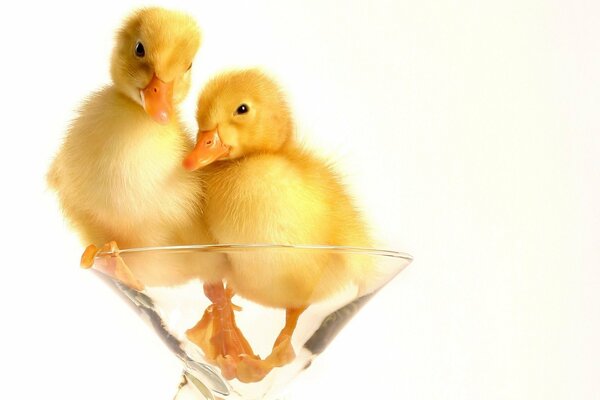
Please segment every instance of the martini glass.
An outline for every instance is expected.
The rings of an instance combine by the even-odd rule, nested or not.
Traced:
[[[249,244],[230,244],[226,245],[197,245],[127,249],[99,253],[94,259],[93,272],[115,289],[154,329],[168,347],[183,363],[183,376],[174,399],[274,399],[292,379],[311,364],[344,326],[372,296],[413,260],[408,254],[384,250],[336,246]],[[333,285],[329,296],[309,304],[301,314],[291,336],[292,355],[260,377],[249,382],[227,373],[222,364],[217,362],[208,349],[189,337],[188,332],[213,311],[214,306],[203,290],[206,276],[215,276],[215,272],[223,271],[223,287],[228,288],[227,268],[230,262],[251,264],[257,260],[265,261],[263,265],[273,268],[277,260],[320,260],[328,269],[335,271],[352,265],[370,273],[343,281],[352,283],[335,282],[325,274],[319,277],[307,277],[316,288],[320,285]],[[274,342],[286,322],[286,309],[262,306],[248,297],[242,297],[229,291],[235,310],[235,324],[260,360],[266,360],[275,350]],[[257,270],[256,275],[248,278],[268,279],[268,274]]]

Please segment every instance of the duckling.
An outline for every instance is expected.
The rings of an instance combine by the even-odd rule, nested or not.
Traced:
[[[207,173],[205,215],[209,231],[218,243],[263,243],[340,245],[370,248],[371,238],[365,223],[333,167],[301,146],[294,137],[294,124],[286,98],[276,82],[257,68],[221,74],[207,84],[199,98],[197,116],[199,131],[195,148],[185,159],[183,164],[188,170],[205,169]],[[254,356],[238,355],[225,344],[221,353],[230,362],[224,365],[240,380],[248,382],[262,379],[271,369],[289,363],[295,356],[290,340],[300,316],[310,304],[325,299],[351,284],[362,290],[374,268],[367,262],[350,262],[337,253],[270,253],[229,254],[230,269],[227,281],[233,292],[264,306],[286,309],[286,323],[274,344],[272,354],[263,360]]]
[[[183,13],[159,8],[144,8],[134,12],[126,19],[117,34],[111,60],[111,84],[94,93],[84,102],[66,134],[64,141],[47,175],[49,186],[57,192],[60,205],[66,217],[74,226],[84,243],[91,243],[82,256],[82,266],[91,267],[96,253],[101,250],[116,251],[118,246],[131,247],[155,246],[213,242],[201,221],[202,180],[200,174],[190,172],[181,167],[181,160],[193,147],[193,142],[183,128],[175,106],[184,99],[190,89],[192,61],[200,45],[200,31],[193,18]],[[164,265],[147,266],[149,259],[124,264],[118,257],[112,268],[115,276],[138,290],[149,284],[175,284],[198,272],[185,263],[166,269]],[[216,267],[211,271],[203,267],[202,272],[208,280],[218,280]]]

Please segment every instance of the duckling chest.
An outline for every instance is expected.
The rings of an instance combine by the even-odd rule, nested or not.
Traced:
[[[109,140],[96,142],[94,156],[87,160],[88,172],[85,184],[90,206],[99,219],[106,222],[117,220],[130,223],[149,222],[158,219],[177,219],[183,216],[195,201],[199,187],[193,175],[184,170],[180,163],[185,153],[186,142],[169,132],[154,132],[150,131],[140,135],[123,135],[117,134]]]
[[[328,210],[323,194],[309,177],[304,176],[295,165],[284,158],[272,155],[263,155],[248,158],[238,163],[233,163],[207,178],[207,190],[205,214],[211,231],[220,242],[324,243],[323,230],[311,229],[315,226],[320,226],[327,220]]]

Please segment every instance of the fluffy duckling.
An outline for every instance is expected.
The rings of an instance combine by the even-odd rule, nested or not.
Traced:
[[[260,243],[337,245],[370,247],[371,240],[363,219],[331,165],[302,148],[294,139],[294,125],[288,104],[279,86],[259,69],[223,73],[208,83],[199,98],[197,117],[199,129],[196,147],[184,160],[184,166],[191,170],[203,168],[207,171],[205,215],[210,232],[218,243]],[[373,268],[367,263],[348,262],[340,255],[296,252],[271,253],[229,254],[231,270],[227,280],[231,289],[243,297],[266,306],[286,309],[286,324],[275,342],[272,354],[264,360],[243,355],[235,361],[235,353],[224,345],[223,356],[234,360],[223,366],[242,381],[258,381],[274,367],[283,365],[295,357],[290,340],[299,317],[310,304],[324,299],[352,283],[361,289]]]
[[[116,250],[115,240],[121,247],[137,247],[212,242],[200,222],[202,190],[201,176],[181,168],[181,160],[194,146],[184,130],[174,107],[186,97],[190,86],[192,61],[200,45],[200,32],[194,20],[185,14],[160,8],[145,8],[135,12],[127,18],[117,35],[111,61],[112,84],[91,95],[83,104],[69,130],[48,174],[49,185],[56,190],[60,204],[67,218],[75,227],[84,242],[91,243],[82,257],[82,265],[90,267],[100,244],[104,250]],[[116,265],[116,276],[139,290],[143,284],[171,284],[179,282],[191,273],[189,265],[171,266],[165,273],[165,266],[146,267],[147,261],[129,264],[130,272],[122,262]],[[208,272],[204,269],[205,278],[217,280],[216,271]]]

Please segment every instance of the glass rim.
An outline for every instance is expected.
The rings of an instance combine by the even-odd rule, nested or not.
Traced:
[[[249,251],[266,249],[269,250],[295,250],[336,252],[348,254],[360,254],[401,259],[412,262],[414,257],[407,253],[390,250],[362,247],[345,246],[304,244],[298,245],[263,243],[230,243],[228,244],[197,244],[189,245],[157,246],[141,247],[120,249],[116,251],[102,251],[97,254],[96,258],[106,256],[110,256],[140,253],[159,253],[198,252],[209,252],[226,253],[232,251]]]

